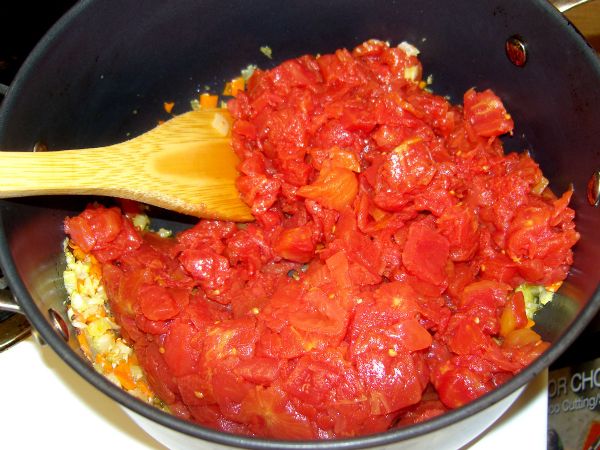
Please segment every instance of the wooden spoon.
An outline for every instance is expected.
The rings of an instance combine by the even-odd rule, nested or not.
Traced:
[[[236,221],[248,221],[253,220],[249,207],[242,201],[235,185],[238,174],[236,167],[238,160],[230,145],[230,137],[213,126],[213,120],[226,120],[228,126],[230,119],[225,110],[198,110],[182,114],[133,139],[110,146],[85,149],[39,152],[0,152],[0,198],[40,195],[73,194],[101,195],[131,199],[193,216]]]

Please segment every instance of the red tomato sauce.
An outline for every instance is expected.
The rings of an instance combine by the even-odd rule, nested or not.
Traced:
[[[72,242],[99,259],[111,308],[125,338],[131,343],[153,389],[174,414],[220,430],[247,435],[287,439],[330,439],[373,433],[431,418],[483,395],[512,377],[547,348],[526,317],[523,295],[513,289],[524,282],[547,286],[561,282],[567,275],[578,236],[568,204],[571,192],[555,197],[538,166],[527,153],[504,153],[500,136],[513,130],[513,122],[499,98],[490,90],[465,92],[462,106],[427,91],[418,58],[400,48],[372,40],[350,50],[289,60],[271,70],[255,70],[248,87],[227,105],[234,119],[232,145],[241,161],[237,187],[257,220],[243,225],[206,219],[171,239],[136,230],[121,210],[94,205],[64,223]]]

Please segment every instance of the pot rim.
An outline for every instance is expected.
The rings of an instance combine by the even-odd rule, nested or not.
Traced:
[[[282,450],[315,449],[345,450],[367,448],[401,442],[427,434],[463,420],[495,404],[529,382],[545,369],[565,351],[592,320],[600,307],[600,285],[569,327],[543,354],[521,372],[500,387],[461,407],[415,425],[366,436],[323,441],[304,441],[272,440],[235,435],[215,430],[175,417],[136,398],[116,386],[102,375],[95,371],[88,362],[69,347],[53,328],[36,305],[19,275],[12,259],[4,227],[3,211],[0,203],[0,265],[11,289],[30,323],[57,354],[77,373],[102,392],[128,409],[150,420],[186,435],[223,445],[253,449],[278,449]],[[40,41],[22,65],[4,101],[4,111],[19,98],[20,82],[33,67],[37,58],[43,54],[45,49],[80,12],[92,4],[94,0],[82,0],[74,5],[48,32]],[[600,61],[582,36],[553,6],[542,0],[537,0],[540,8],[546,9],[546,13],[554,15],[558,26],[571,25],[574,39],[579,39],[584,58],[600,73]],[[3,116],[0,109],[0,129]]]

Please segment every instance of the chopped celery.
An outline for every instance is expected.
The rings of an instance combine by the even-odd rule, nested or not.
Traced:
[[[554,294],[552,291],[548,291],[544,286],[532,285],[524,283],[516,288],[515,291],[523,293],[525,304],[526,314],[529,319],[533,318],[534,314],[546,304],[552,300]]]

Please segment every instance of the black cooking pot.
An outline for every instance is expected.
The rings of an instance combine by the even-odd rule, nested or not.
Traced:
[[[175,101],[175,113],[189,109],[189,101],[208,84],[216,90],[249,63],[268,68],[290,57],[351,47],[369,38],[411,42],[420,48],[425,74],[433,74],[433,89],[459,102],[467,88],[492,88],[504,101],[516,124],[515,134],[505,142],[507,150],[530,150],[557,193],[574,184],[573,205],[581,238],[575,250],[575,261],[570,275],[553,302],[536,316],[536,331],[553,346],[524,371],[498,389],[464,407],[418,425],[361,438],[324,442],[287,442],[252,439],[220,433],[177,419],[133,398],[96,373],[83,358],[66,320],[62,274],[63,217],[81,211],[90,198],[49,196],[0,202],[0,264],[22,309],[39,334],[78,374],[128,409],[144,428],[167,445],[190,448],[230,446],[282,449],[330,448],[345,449],[385,446],[455,448],[466,443],[492,423],[514,400],[522,387],[560,355],[571,344],[599,308],[600,214],[588,201],[588,182],[600,169],[600,65],[595,54],[569,22],[544,0],[364,1],[332,0],[247,1],[201,0],[82,0],[56,24],[28,58],[10,89],[0,112],[0,149],[29,151],[39,142],[51,149],[99,146],[121,141],[148,129],[164,118],[163,101]],[[162,225],[177,229],[193,224],[192,219],[154,210]],[[267,44],[272,50],[272,61],[258,50]],[[512,39],[513,62],[507,57],[506,41]],[[523,62],[519,44],[525,44],[527,59]]]

